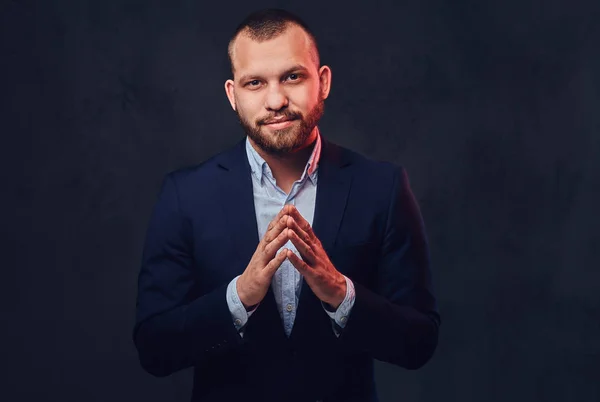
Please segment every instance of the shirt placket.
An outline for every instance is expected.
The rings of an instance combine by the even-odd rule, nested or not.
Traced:
[[[284,314],[286,318],[286,327],[288,335],[291,333],[297,310],[296,289],[296,276],[297,270],[290,261],[286,259],[285,261],[285,265],[283,274],[285,279],[285,284],[282,290],[284,298],[284,305],[285,312]],[[299,187],[299,183],[294,183],[289,195],[286,196],[285,205],[289,204],[294,205],[296,204],[296,200],[295,196]],[[289,240],[285,247],[290,249],[299,256],[299,254],[296,248],[292,242]]]

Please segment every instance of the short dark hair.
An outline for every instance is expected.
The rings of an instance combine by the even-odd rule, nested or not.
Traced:
[[[256,11],[247,16],[237,27],[229,42],[228,49],[228,55],[232,77],[234,76],[233,55],[233,47],[236,39],[242,31],[252,40],[260,42],[266,41],[275,38],[284,33],[291,23],[300,26],[307,34],[313,43],[315,51],[314,61],[318,69],[320,65],[320,59],[317,41],[315,35],[304,21],[296,15],[286,10],[275,8],[269,8]]]

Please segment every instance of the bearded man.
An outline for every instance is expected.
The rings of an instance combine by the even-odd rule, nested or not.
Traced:
[[[232,78],[225,82],[225,92],[246,136],[239,143],[196,166],[179,169],[166,175],[150,220],[139,274],[136,322],[133,337],[143,369],[160,378],[186,368],[194,368],[192,401],[353,401],[378,401],[374,378],[373,359],[410,369],[421,368],[432,356],[437,345],[440,318],[432,286],[428,245],[423,220],[404,168],[391,163],[375,161],[326,140],[318,127],[331,86],[331,68],[321,64],[315,36],[300,18],[282,9],[268,9],[253,13],[239,25],[229,44]]]

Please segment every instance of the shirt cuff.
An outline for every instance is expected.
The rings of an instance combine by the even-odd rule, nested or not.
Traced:
[[[247,323],[248,319],[254,312],[258,306],[258,304],[252,311],[246,311],[245,307],[239,298],[237,291],[237,281],[240,275],[232,280],[227,287],[226,296],[228,306],[233,319],[234,325],[237,330],[241,331]]]
[[[322,306],[325,311],[329,316],[340,328],[344,328],[346,324],[355,300],[355,288],[353,282],[349,278],[344,275],[346,281],[347,287],[345,298],[335,311],[331,311],[326,308],[324,303],[321,302]]]

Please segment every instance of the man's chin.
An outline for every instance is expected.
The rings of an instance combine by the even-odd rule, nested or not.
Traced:
[[[287,127],[277,129],[269,127],[268,125],[263,125],[261,126],[260,127],[260,131],[262,135],[266,135],[266,136],[275,134],[278,135],[287,135],[285,134],[293,135],[291,134],[297,135],[299,130],[298,129],[298,128],[292,125]]]
[[[260,130],[251,132],[246,131],[254,142],[266,152],[272,155],[276,155],[280,156],[292,153],[302,148],[304,144],[303,141],[297,141],[302,134],[298,127],[289,127],[274,130],[264,126],[258,126]]]
[[[280,142],[274,141],[276,142],[270,142],[259,144],[263,150],[269,154],[276,156],[282,156],[287,155],[293,153],[302,147],[302,146],[298,144],[293,144]]]
[[[269,142],[267,146],[267,151],[274,155],[284,155],[292,153],[301,147],[292,143],[280,141],[276,141],[274,142]]]

